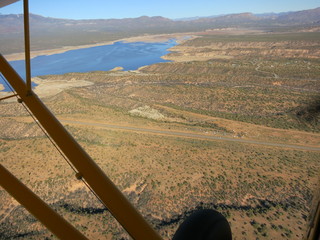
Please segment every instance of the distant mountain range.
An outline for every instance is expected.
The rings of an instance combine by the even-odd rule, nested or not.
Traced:
[[[180,29],[180,31],[191,30],[202,30],[208,27],[212,28],[217,27],[232,27],[236,26],[240,27],[245,26],[269,25],[271,26],[284,24],[289,26],[315,24],[320,24],[320,7],[315,9],[294,12],[274,13],[259,14],[245,13],[233,14],[205,17],[197,17],[171,20],[160,16],[154,17],[143,16],[136,18],[112,19],[75,20],[67,19],[61,19],[39,16],[41,15],[30,14],[30,18],[31,30],[35,32],[40,31],[52,31],[56,28],[62,29],[74,29],[86,31],[100,31],[111,32],[136,31],[138,30],[147,32],[151,30],[160,31],[169,31],[173,29],[176,31]],[[17,32],[22,24],[22,15],[13,14],[5,15],[0,14],[0,34]]]
[[[276,13],[259,14],[245,13],[206,17],[199,17],[177,20],[173,20],[159,16],[155,17],[142,16],[137,18],[113,19],[75,20],[51,18],[33,14],[30,14],[30,19],[31,35],[33,44],[33,49],[53,48],[68,45],[78,45],[118,39],[125,37],[134,36],[145,34],[154,34],[184,32],[194,32],[203,31],[208,29],[232,27],[262,28],[271,30],[283,27],[307,27],[320,25],[320,6],[319,8],[308,10],[275,14]],[[2,52],[12,52],[19,51],[14,43],[16,38],[21,36],[23,32],[23,16],[15,14],[4,15],[0,14],[0,47],[6,45],[5,50],[1,49]]]
[[[272,19],[273,20],[279,20],[281,16],[282,17],[287,18],[289,21],[292,17],[295,18],[300,18],[300,16],[303,16],[305,22],[310,22],[319,21],[320,8],[315,8],[317,9],[306,10],[295,12],[289,11],[291,12],[283,12],[277,13],[269,12],[271,13],[251,14],[255,16],[260,20]],[[217,15],[202,17],[197,16],[195,17],[183,18],[173,19],[176,21],[191,21],[206,18],[216,18],[227,17],[231,15],[240,15],[238,14],[224,14],[222,15]],[[312,13],[311,14],[311,15],[308,14]]]

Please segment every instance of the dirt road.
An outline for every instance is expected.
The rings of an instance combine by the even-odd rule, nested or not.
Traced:
[[[109,124],[89,122],[76,121],[72,120],[59,120],[65,124],[70,124],[90,126],[112,129],[121,130],[127,130],[137,132],[143,132],[151,134],[157,134],[169,136],[173,136],[189,138],[193,138],[207,140],[212,140],[225,141],[242,143],[251,144],[261,145],[274,147],[287,148],[301,150],[316,151],[320,151],[320,147],[316,147],[297,145],[268,142],[265,142],[247,139],[235,138],[226,137],[201,134],[197,134],[188,132],[172,131],[142,128],[127,126],[122,126]]]

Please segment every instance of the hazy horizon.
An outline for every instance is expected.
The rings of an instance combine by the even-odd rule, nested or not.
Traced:
[[[62,1],[62,0],[51,2],[35,0],[29,2],[30,13],[47,17],[69,19],[112,19],[135,18],[143,16],[150,16],[148,17],[160,16],[174,20],[182,18],[206,17],[249,12],[255,14],[272,13],[276,13],[307,10],[316,8],[320,6],[319,2],[312,0],[303,1],[293,0],[286,0],[280,2],[273,0],[263,3],[251,0],[235,1],[236,0],[224,1],[215,1],[203,0],[195,2],[187,1],[173,1],[151,2],[144,0],[137,1],[134,5],[128,0],[120,2],[107,2],[99,0],[94,1],[95,4],[88,4],[88,2],[83,0],[77,1],[77,5],[75,10],[74,2],[70,1]],[[18,14],[23,12],[22,0],[0,9],[0,14]]]

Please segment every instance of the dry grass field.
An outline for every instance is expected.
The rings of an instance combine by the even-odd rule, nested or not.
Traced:
[[[319,118],[320,74],[319,49],[320,41],[309,34],[268,36],[264,38],[260,34],[226,37],[207,34],[190,40],[178,46],[166,57],[176,61],[148,66],[135,71],[126,72],[120,71],[80,73],[71,73],[59,76],[41,76],[44,85],[46,81],[84,81],[93,83],[86,86],[68,89],[54,95],[43,97],[44,102],[120,189],[165,239],[170,239],[183,220],[197,209],[210,208],[220,211],[230,222],[234,239],[303,239],[306,233],[319,187],[320,131]],[[111,215],[82,183],[75,178],[75,174],[18,102],[3,101],[0,105],[0,162],[23,182],[91,239],[127,239],[128,237]],[[52,235],[1,188],[0,193],[0,239],[55,239]],[[169,132],[186,134],[175,135]],[[209,135],[216,138],[206,139]]]

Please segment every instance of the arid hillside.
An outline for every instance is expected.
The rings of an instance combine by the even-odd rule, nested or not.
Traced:
[[[320,135],[319,115],[320,97],[320,61],[318,33],[278,34],[215,35],[207,32],[172,49],[172,53],[164,57],[174,61],[144,67],[136,71],[121,71],[73,73],[40,77],[39,86],[35,91],[58,118],[127,197],[165,239],[171,239],[177,228],[187,216],[198,209],[209,208],[219,210],[229,221],[235,239],[302,239],[306,235],[318,196],[319,183]],[[73,171],[32,119],[21,104],[15,101],[6,100],[0,103],[0,162],[82,232],[91,239],[128,239],[126,233],[81,181],[77,180]],[[55,239],[52,235],[1,188],[0,193],[0,239]],[[77,81],[86,84],[75,88],[75,84],[54,94],[45,94],[41,89]]]

